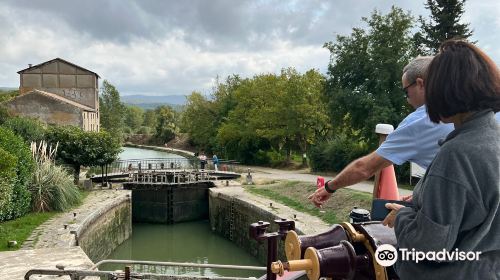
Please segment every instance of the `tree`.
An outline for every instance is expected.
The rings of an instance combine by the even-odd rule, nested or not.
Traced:
[[[12,117],[7,120],[2,126],[7,128],[11,130],[16,134],[20,136],[24,139],[26,143],[30,144],[32,142],[37,142],[45,139],[46,125],[37,119],[33,119],[24,117]]]
[[[110,163],[116,159],[121,150],[120,141],[109,133],[105,131],[96,132],[84,131],[77,127],[68,126],[66,127],[51,127],[47,134],[48,142],[53,146],[58,145],[57,154],[57,159],[62,161],[67,164],[72,166],[74,170],[74,179],[76,185],[79,180],[80,166],[102,166]]]
[[[436,53],[441,43],[446,40],[454,38],[467,39],[472,36],[472,32],[469,28],[469,24],[460,24],[459,21],[464,12],[464,8],[465,0],[427,0],[425,6],[431,13],[431,17],[429,21],[425,20],[422,16],[419,17],[419,21],[421,25],[421,30],[415,34],[415,41],[419,50],[423,53],[431,54]]]
[[[366,141],[372,149],[376,146],[378,139],[373,131],[377,123],[388,123],[396,126],[409,112],[405,97],[401,90],[401,70],[416,53],[412,38],[411,30],[413,22],[411,15],[403,12],[400,8],[393,7],[387,15],[382,15],[375,10],[369,18],[362,18],[368,25],[368,30],[354,28],[350,36],[337,36],[336,42],[329,42],[324,45],[329,49],[331,54],[331,59],[328,69],[328,75],[325,90],[329,101],[331,118],[335,134],[344,134],[353,141]]]
[[[106,80],[104,80],[103,85],[102,91],[101,95],[99,99],[100,113],[100,121],[101,127],[107,130],[114,137],[121,140],[123,132],[125,116],[125,112],[126,108],[121,102],[119,93],[117,89],[111,84]]]
[[[144,111],[142,108],[135,106],[129,106],[125,107],[125,125],[130,128],[132,132],[136,132],[144,122]]]
[[[232,97],[234,106],[219,127],[217,137],[219,144],[224,146],[241,161],[252,163],[265,163],[261,155],[265,157],[285,155],[287,161],[290,161],[292,150],[299,150],[304,154],[309,144],[313,143],[319,134],[329,127],[329,122],[323,100],[324,77],[317,71],[311,70],[302,75],[292,68],[283,69],[280,75],[270,74],[257,75],[250,79],[241,80]]]
[[[164,105],[155,108],[156,120],[155,137],[159,143],[166,143],[175,138],[177,128],[176,113],[171,107]]]
[[[302,75],[292,68],[281,70],[281,75],[261,75],[254,77],[255,86],[251,95],[253,99],[253,105],[246,104],[251,108],[248,121],[255,130],[256,134],[266,139],[279,151],[284,149],[287,162],[290,162],[292,151],[297,149],[302,153],[306,153],[308,145],[316,140],[316,134],[329,126],[329,121],[322,100],[324,77],[318,72],[313,69]]]
[[[267,109],[272,110],[271,102],[275,100],[272,94],[272,89],[277,79],[275,75],[257,75],[252,79],[243,79],[234,90],[235,107],[229,111],[227,116],[220,125],[217,130],[217,134],[216,138],[219,145],[224,147],[227,156],[248,164],[257,163],[268,163],[259,158],[259,155],[271,148],[271,144],[269,140],[274,137],[272,135],[268,135],[267,139],[263,137],[264,131],[258,131],[258,125],[265,121],[260,121],[265,118],[258,113],[264,114],[263,110]],[[269,98],[267,101],[266,96]]]
[[[187,102],[181,117],[181,125],[182,131],[188,133],[192,143],[204,150],[211,151],[213,147],[211,141],[215,140],[219,123],[217,119],[218,115],[213,102],[208,100],[201,93],[193,92],[187,98]]]
[[[29,211],[31,198],[28,186],[32,178],[34,163],[29,146],[24,142],[22,138],[6,128],[0,127],[0,207],[0,221],[13,219],[24,215]]]
[[[104,166],[106,166],[106,175],[107,173],[107,166],[117,160],[119,155],[122,150],[121,145],[119,140],[110,134],[105,131],[101,131],[97,133],[95,132],[90,133],[89,136],[97,149],[93,150],[95,151],[92,155],[94,158],[89,159],[93,162],[92,166],[101,166],[102,185],[104,185]]]
[[[156,126],[156,118],[155,111],[150,109],[149,109],[144,112],[144,117],[143,126],[150,127],[148,128],[154,129]]]

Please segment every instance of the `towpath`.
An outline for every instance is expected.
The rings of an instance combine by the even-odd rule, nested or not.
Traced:
[[[289,180],[305,182],[309,182],[315,184],[318,176],[323,176],[327,180],[332,178],[332,176],[326,176],[322,175],[312,174],[306,169],[300,170],[284,170],[262,167],[248,166],[243,167],[252,169],[251,170],[252,177],[258,179],[281,180]],[[347,188],[352,189],[359,191],[371,193],[373,192],[373,182],[368,181],[364,181],[354,185]],[[399,188],[399,194],[402,196],[411,195],[413,191]]]
[[[28,270],[36,268],[39,269],[56,269],[55,265],[59,264],[64,266],[68,269],[78,269],[83,270],[88,269],[94,264],[80,247],[75,245],[74,235],[70,231],[78,229],[80,225],[84,225],[92,215],[98,215],[101,211],[105,211],[106,207],[113,204],[122,199],[128,199],[126,195],[130,195],[130,191],[122,190],[118,191],[112,190],[100,190],[98,191],[93,191],[88,195],[80,206],[68,212],[59,214],[39,226],[26,241],[20,250],[14,251],[0,252],[0,279],[23,279]],[[36,277],[36,279],[68,279],[54,276]],[[86,279],[100,279],[97,277],[87,277]]]

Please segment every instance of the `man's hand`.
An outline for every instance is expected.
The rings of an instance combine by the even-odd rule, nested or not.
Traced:
[[[325,202],[330,198],[332,194],[327,192],[324,187],[320,187],[322,188],[318,188],[313,194],[311,194],[308,198],[316,207],[321,208],[324,203]]]
[[[401,195],[400,200],[410,202],[412,201],[413,195],[409,195],[407,196],[402,196]]]
[[[385,206],[387,208],[391,210],[391,211],[382,222],[382,224],[392,228],[394,227],[395,219],[398,212],[401,208],[406,207],[404,206],[399,204],[393,203],[386,203]]]

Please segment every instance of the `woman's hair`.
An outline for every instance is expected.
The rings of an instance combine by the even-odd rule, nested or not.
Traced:
[[[427,109],[431,121],[438,123],[441,119],[453,116],[459,113],[471,112],[486,109],[491,109],[495,112],[500,111],[500,77],[499,70],[495,63],[482,51],[471,43],[459,40],[450,40],[444,42],[440,47],[439,52],[431,62],[427,71],[425,82],[425,94]]]

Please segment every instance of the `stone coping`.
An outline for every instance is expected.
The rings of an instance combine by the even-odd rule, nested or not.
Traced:
[[[77,208],[65,213],[57,215],[37,228],[23,245],[22,249],[53,248],[68,248],[76,245],[75,235],[80,236],[84,234],[88,226],[102,215],[125,201],[131,201],[131,192],[127,190],[97,190],[91,192],[86,198],[83,204]]]
[[[97,190],[90,193],[85,199],[83,204],[67,213],[62,213],[57,215],[38,227],[26,241],[20,250],[16,251],[12,251],[0,252],[0,279],[23,279],[26,272],[32,269],[55,269],[55,265],[60,264],[64,265],[66,269],[88,269],[94,264],[80,247],[75,245],[75,237],[84,234],[86,229],[103,214],[124,202],[131,200],[131,192],[126,190]],[[46,277],[36,279],[61,279],[61,277]],[[77,213],[75,217],[73,213]]]
[[[80,247],[76,246],[71,248],[49,248],[30,250],[23,250],[3,252],[0,253],[0,279],[24,279],[24,275],[31,269],[56,269],[54,265],[63,265],[67,270],[72,269],[86,270],[91,268],[93,264],[91,260],[87,256]],[[67,277],[47,276],[42,277],[36,276],[32,276],[33,279],[68,279]],[[94,277],[85,279],[100,279]]]

